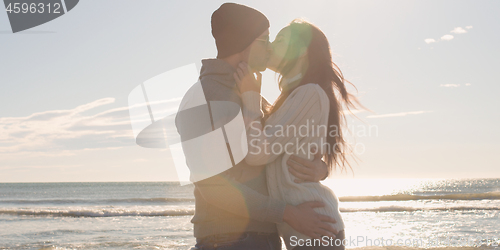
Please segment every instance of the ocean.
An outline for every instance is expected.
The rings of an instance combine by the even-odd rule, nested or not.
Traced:
[[[103,183],[91,182],[87,183],[0,183],[0,249],[188,249],[195,244],[190,220],[194,212],[193,185],[182,186],[171,182],[113,182]],[[472,247],[486,249],[500,249],[500,179],[330,179],[322,183],[332,188],[341,201],[340,207],[346,226],[346,248],[385,246],[424,248],[461,248]]]

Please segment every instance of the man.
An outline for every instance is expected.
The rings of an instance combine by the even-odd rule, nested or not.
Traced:
[[[224,249],[247,249],[276,250],[281,249],[281,242],[276,227],[276,223],[286,222],[296,230],[315,238],[315,233],[327,231],[331,232],[330,237],[337,233],[327,222],[336,223],[332,218],[316,213],[312,208],[324,205],[320,202],[308,202],[295,206],[287,205],[283,201],[271,199],[268,195],[266,179],[265,166],[247,166],[244,160],[231,169],[209,178],[195,182],[195,214],[191,221],[194,225],[194,235],[197,241],[195,249],[213,249],[224,246]],[[261,12],[246,6],[232,3],[225,3],[213,13],[211,22],[212,26],[212,34],[215,39],[218,53],[217,59],[206,59],[202,61],[200,80],[207,103],[215,101],[227,101],[241,105],[240,95],[233,77],[239,62],[246,62],[254,71],[265,71],[271,48],[269,40],[269,21]],[[304,181],[318,181],[327,177],[327,168],[318,155],[313,161],[294,158],[299,164],[290,161],[291,173]],[[182,139],[188,120],[192,123],[192,119],[184,120],[178,116],[176,120],[176,125]],[[212,127],[219,127],[228,121],[221,118],[212,120]],[[264,98],[263,105],[268,105]]]

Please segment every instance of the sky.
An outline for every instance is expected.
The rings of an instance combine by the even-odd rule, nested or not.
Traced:
[[[349,173],[334,173],[333,178],[500,178],[500,133],[497,129],[500,125],[500,79],[496,74],[500,65],[500,16],[500,1],[386,1],[305,1],[292,0],[288,1],[238,1],[262,11],[270,21],[271,41],[280,30],[295,18],[304,18],[320,27],[329,39],[334,59],[346,78],[356,86],[358,99],[372,111],[360,111],[347,117],[348,125],[356,136],[349,138],[355,147],[358,159]],[[176,175],[169,152],[164,149],[147,149],[136,145],[129,118],[127,99],[130,92],[145,81],[164,72],[194,63],[199,70],[201,59],[215,57],[216,49],[210,26],[210,16],[224,1],[166,1],[154,0],[143,2],[124,0],[118,5],[115,1],[80,1],[76,7],[61,17],[31,29],[13,34],[5,11],[0,12],[0,182],[175,181]],[[263,79],[263,95],[272,102],[279,93],[273,72],[265,71]]]

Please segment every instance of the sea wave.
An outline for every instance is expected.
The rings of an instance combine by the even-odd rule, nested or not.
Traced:
[[[166,244],[164,243],[138,242],[90,242],[92,243],[72,244],[60,244],[63,246],[55,246],[45,247],[42,245],[39,246],[38,250],[52,250],[81,249],[88,249],[115,248],[119,247],[123,249],[139,249],[149,247],[154,247],[159,249],[163,249]],[[386,249],[395,250],[423,250],[428,248],[417,247],[395,246],[364,246],[356,248],[358,250],[388,250]],[[479,246],[445,246],[434,249],[445,250],[490,250],[499,249],[499,247],[484,245]],[[176,245],[167,245],[172,248],[167,249],[186,249],[186,246],[180,245],[174,244]],[[25,249],[24,245],[20,245],[19,247],[14,249]],[[26,247],[33,247],[33,244],[26,244]]]
[[[66,217],[109,217],[132,216],[177,216],[194,215],[194,209],[178,209],[156,210],[149,211],[147,210],[118,209],[0,209],[0,214],[10,215],[27,216],[43,216]]]
[[[0,200],[0,204],[106,204],[129,203],[138,203],[142,204],[147,203],[169,203],[190,202],[194,202],[194,198],[169,198],[159,197],[157,198],[135,198],[113,199],[20,199],[4,200]]]
[[[155,203],[159,204],[182,203],[192,203],[196,200],[191,197],[157,197],[153,198],[134,198],[112,199],[22,199],[0,200],[0,204],[125,204],[129,203],[142,204],[150,204]],[[399,201],[422,200],[481,200],[485,199],[494,200],[500,199],[500,192],[490,192],[486,193],[474,193],[454,194],[432,195],[424,195],[402,194],[375,196],[349,196],[339,197],[339,200],[343,202],[362,202],[385,201]]]
[[[399,206],[382,206],[380,207],[376,207],[368,208],[370,207],[356,208],[340,208],[339,210],[342,212],[403,212],[408,211],[406,212],[421,211],[460,211],[483,210],[500,210],[500,207],[475,206],[453,206],[431,207],[421,207]]]
[[[131,208],[127,209],[123,208],[91,208],[85,209],[65,208],[38,208],[34,209],[26,208],[0,208],[0,215],[29,216],[43,216],[66,217],[109,217],[132,216],[179,216],[194,215],[194,208],[186,208],[162,209],[164,210],[154,209],[142,208]],[[411,212],[416,211],[459,211],[482,210],[500,210],[500,207],[486,206],[452,206],[430,207],[391,206],[382,206],[378,207],[345,208],[340,208],[340,212],[402,212],[407,211]]]
[[[345,202],[350,202],[373,201],[398,201],[421,200],[479,200],[488,199],[493,200],[500,199],[500,192],[489,192],[487,193],[472,193],[454,194],[432,195],[423,195],[401,194],[390,195],[374,196],[348,196],[340,197],[339,200]]]

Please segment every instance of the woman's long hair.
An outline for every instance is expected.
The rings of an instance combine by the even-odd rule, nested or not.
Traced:
[[[356,98],[346,90],[345,82],[355,87],[352,83],[344,79],[343,74],[335,63],[333,63],[329,44],[325,35],[319,28],[312,24],[301,19],[295,19],[290,23],[288,27],[291,31],[290,41],[284,58],[278,67],[279,77],[279,84],[281,93],[273,105],[268,108],[265,112],[266,118],[278,109],[283,103],[292,91],[299,86],[309,83],[316,83],[325,91],[329,99],[330,103],[327,134],[327,143],[330,149],[323,154],[330,171],[339,167],[341,171],[347,170],[346,165],[352,170],[352,168],[346,156],[351,154],[352,150],[349,145],[344,139],[342,132],[342,125],[346,125],[346,118],[343,112],[343,106],[352,113],[351,108],[356,108],[356,104],[363,107]],[[305,65],[302,65],[302,79],[294,83],[284,84],[284,77],[294,77],[288,75],[298,62],[301,55],[301,48],[307,48],[307,59]],[[335,91],[338,91],[339,98],[337,98]]]

